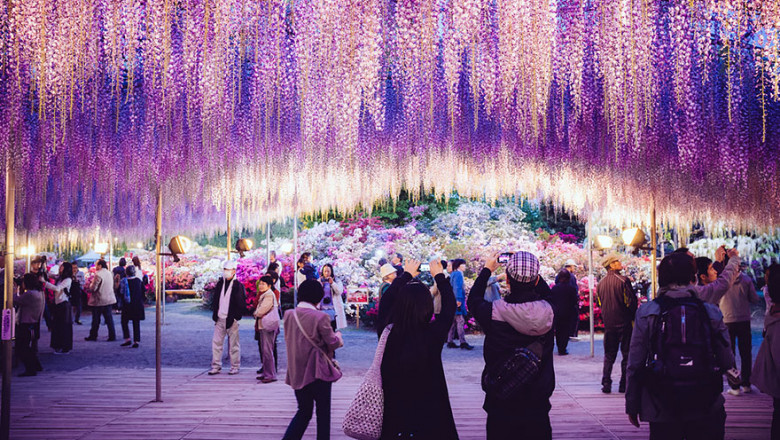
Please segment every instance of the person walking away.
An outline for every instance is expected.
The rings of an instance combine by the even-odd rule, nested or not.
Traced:
[[[454,342],[456,334],[460,344],[460,349],[471,350],[475,347],[469,345],[465,338],[465,325],[466,305],[465,284],[464,280],[465,260],[461,259],[456,259],[452,261],[452,271],[449,280],[454,292],[457,306],[454,319],[448,336],[447,345],[448,348],[459,348]]]
[[[43,298],[42,287],[39,278],[33,273],[26,273],[23,278],[24,293],[14,295],[14,304],[18,306],[18,322],[16,332],[16,338],[15,347],[17,355],[24,365],[25,369],[19,376],[23,377],[28,376],[34,376],[43,369],[39,360],[37,354],[32,345],[35,337],[35,327],[39,325],[43,310]]]
[[[120,289],[123,299],[121,323],[124,341],[120,346],[131,346],[129,323],[132,320],[133,332],[132,348],[138,348],[141,340],[140,333],[140,321],[145,319],[145,312],[144,308],[145,298],[142,279],[138,277],[138,271],[135,265],[131,265],[126,267],[126,277],[122,279]]]
[[[277,297],[272,289],[273,283],[273,278],[269,275],[265,275],[258,281],[258,304],[253,314],[255,321],[255,329],[262,366],[261,371],[257,377],[262,383],[268,383],[277,381],[276,372],[276,367],[274,347],[275,341],[279,331],[279,313]]]
[[[487,440],[534,439],[552,439],[552,433],[549,414],[551,408],[550,399],[555,387],[555,377],[553,365],[553,334],[554,312],[548,296],[538,293],[550,290],[539,286],[543,281],[539,275],[539,260],[530,252],[517,252],[512,255],[506,265],[506,269],[510,292],[503,299],[490,303],[483,299],[488,280],[499,266],[497,254],[487,260],[468,296],[468,307],[485,333],[484,352],[483,389],[486,393],[483,408],[487,414]],[[528,382],[505,395],[496,389],[486,386],[495,371],[502,368],[520,348],[531,351],[538,360],[538,373],[527,378]]]
[[[774,409],[771,427],[770,439],[780,439],[780,264],[775,263],[768,268],[765,277],[767,283],[766,292],[770,297],[773,303],[765,320],[765,335],[757,355],[752,379],[757,388],[764,393],[772,396]]]
[[[570,282],[571,276],[570,272],[562,269],[556,277],[556,282],[551,291],[551,301],[555,308],[555,335],[556,343],[559,355],[568,355],[567,347],[569,342],[570,334],[570,328],[573,314],[579,315],[579,298],[577,289]]]
[[[106,261],[101,259],[96,262],[96,272],[91,287],[92,294],[87,304],[92,308],[92,321],[89,335],[84,339],[87,341],[96,341],[100,324],[100,317],[102,316],[108,328],[108,337],[107,341],[116,341],[116,335],[113,318],[111,311],[112,307],[116,302],[116,297],[113,290],[113,278],[111,272],[108,271]]]
[[[620,273],[623,267],[617,254],[613,254],[606,257],[603,261],[603,265],[609,273],[596,285],[596,293],[601,309],[601,313],[604,326],[604,358],[602,378],[602,393],[610,393],[612,385],[611,373],[619,350],[622,356],[621,367],[621,375],[619,385],[619,392],[625,392],[626,386],[626,371],[634,317],[638,304],[637,298],[628,279]]]
[[[736,348],[739,348],[741,377],[742,381],[741,385],[731,385],[728,391],[731,395],[740,395],[740,389],[744,393],[751,393],[751,387],[750,381],[752,362],[752,345],[750,303],[758,303],[762,300],[757,295],[752,279],[740,271],[736,279],[724,296],[720,299],[720,307],[730,338],[732,352],[736,355]],[[747,268],[747,264],[742,263],[741,269]]]
[[[70,301],[73,311],[75,325],[82,325],[80,318],[82,310],[82,305],[84,294],[83,288],[86,284],[84,273],[80,271],[76,260],[74,260],[71,264],[74,274],[74,276],[70,292]]]
[[[46,288],[54,292],[53,323],[50,346],[54,349],[56,354],[69,354],[73,347],[72,309],[69,301],[70,289],[74,278],[71,263],[67,262],[62,262],[59,268],[59,275],[55,284],[50,283],[44,279],[40,280]]]
[[[120,258],[118,265],[112,271],[114,283],[114,291],[116,298],[116,306],[119,311],[123,310],[123,301],[122,296],[120,292],[120,286],[121,280],[126,277],[126,267],[127,263],[125,258]]]
[[[433,301],[433,308],[434,318],[438,318],[441,312],[441,296],[437,286],[435,282],[431,288],[431,293]],[[443,270],[442,274],[449,280],[449,272],[445,269],[447,269],[448,264],[447,260],[440,260]]]
[[[133,256],[131,260],[136,269],[135,271],[137,276],[141,279],[144,292],[145,294],[146,287],[149,283],[149,279],[147,275],[143,271],[140,259],[138,256]]]
[[[658,266],[658,297],[640,307],[636,314],[636,322],[631,341],[627,372],[626,413],[631,424],[639,428],[641,420],[649,423],[651,440],[682,439],[723,440],[726,414],[724,409],[723,386],[723,374],[732,367],[734,358],[729,346],[728,332],[718,308],[699,299],[693,286],[696,280],[696,271],[693,258],[685,253],[672,253],[664,258]]]
[[[234,375],[239,373],[240,367],[239,321],[246,307],[246,295],[244,285],[235,279],[237,267],[236,261],[226,260],[223,264],[223,276],[217,283],[214,290],[216,294],[212,303],[212,318],[215,323],[212,344],[212,361],[211,368],[208,372],[209,376],[221,373],[223,351],[225,338],[227,337],[229,350],[231,367],[228,374]]]
[[[299,287],[299,302],[297,308],[284,312],[284,333],[287,350],[288,363],[285,382],[293,388],[298,408],[283,437],[284,440],[297,440],[302,438],[312,417],[315,403],[317,412],[316,435],[317,440],[326,440],[330,438],[331,394],[332,383],[338,380],[342,374],[332,359],[335,350],[343,345],[342,333],[333,331],[328,315],[316,308],[323,298],[324,292],[321,284],[315,280],[305,280]]]
[[[430,263],[430,272],[436,283],[441,301],[441,314],[432,321],[433,303],[430,291],[425,284],[412,280],[419,275],[419,261],[409,259],[404,266],[404,273],[395,279],[380,304],[380,310],[386,306],[392,309],[386,312],[390,318],[388,323],[393,325],[388,337],[381,365],[382,386],[384,391],[384,402],[382,439],[458,439],[441,359],[442,347],[447,337],[455,314],[456,304],[451,285],[444,274],[442,263],[433,259]],[[380,335],[386,326],[381,326]]]

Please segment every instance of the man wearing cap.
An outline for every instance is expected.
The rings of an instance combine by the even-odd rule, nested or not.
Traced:
[[[487,436],[488,440],[525,438],[550,439],[552,434],[549,416],[551,396],[555,386],[555,377],[553,367],[553,328],[554,312],[547,295],[549,288],[539,274],[539,261],[532,253],[518,252],[511,256],[506,267],[510,292],[505,298],[492,302],[485,301],[484,296],[488,281],[492,274],[499,266],[496,254],[490,258],[480,273],[468,296],[467,305],[485,333],[484,351],[485,371],[492,371],[503,363],[516,349],[525,347],[535,352],[541,360],[537,376],[508,398],[500,398],[490,391],[486,392],[483,408],[487,414]]]
[[[619,349],[622,355],[621,366],[621,376],[619,384],[619,392],[625,392],[626,386],[626,371],[634,318],[638,305],[637,298],[633,291],[630,281],[620,273],[623,267],[618,254],[610,254],[601,262],[608,272],[606,276],[597,284],[596,291],[601,311],[602,320],[605,328],[604,339],[604,359],[602,381],[602,393],[610,393],[612,385],[611,373]]]
[[[214,298],[212,302],[213,318],[215,322],[214,334],[212,342],[212,360],[211,369],[207,374],[212,375],[220,373],[222,366],[222,356],[225,336],[227,335],[231,366],[229,374],[238,374],[240,367],[239,321],[246,307],[245,289],[242,283],[235,279],[237,265],[236,261],[226,261],[223,265],[223,277],[217,283],[214,290]]]
[[[573,286],[579,295],[579,289],[577,279],[574,273],[577,266],[576,262],[572,259],[568,259],[565,264],[563,269],[569,272],[570,275],[569,284]],[[571,330],[570,337],[576,339],[578,335],[579,323],[579,313],[574,313],[571,319]],[[555,284],[559,284],[559,275],[557,275],[555,280]]]

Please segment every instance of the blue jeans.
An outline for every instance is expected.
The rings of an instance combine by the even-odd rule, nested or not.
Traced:
[[[332,382],[327,382],[320,380],[316,380],[299,390],[295,390],[295,394],[298,405],[298,410],[288,427],[284,435],[283,440],[298,440],[302,438],[312,417],[314,405],[316,402],[317,424],[317,440],[328,440],[330,436],[331,391]]]
[[[96,339],[99,328],[101,314],[108,328],[108,337],[111,341],[116,339],[116,335],[112,313],[112,305],[108,305],[104,306],[92,306],[92,321],[89,336],[90,339]]]

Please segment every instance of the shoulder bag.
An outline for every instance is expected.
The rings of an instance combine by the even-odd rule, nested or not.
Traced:
[[[273,291],[269,290],[268,292],[272,297],[273,305],[271,310],[263,316],[260,320],[262,325],[262,329],[266,331],[275,331],[279,329],[280,325],[280,320],[279,313],[277,305],[276,297]]]
[[[318,345],[311,338],[304,329],[301,323],[296,310],[292,314],[295,318],[298,327],[303,335],[307,341],[319,351],[325,359],[327,363],[331,370],[331,375],[336,378],[332,381],[338,380],[342,375],[340,367],[337,361],[333,359]]]
[[[384,396],[382,385],[381,367],[387,339],[392,327],[391,323],[384,330],[381,336],[376,350],[374,359],[345,415],[343,422],[343,431],[349,437],[361,440],[378,440],[381,436],[383,424]]]

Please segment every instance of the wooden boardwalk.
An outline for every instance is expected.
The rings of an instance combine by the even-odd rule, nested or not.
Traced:
[[[297,406],[291,389],[281,381],[271,384],[258,384],[251,369],[244,368],[238,376],[206,376],[205,370],[166,368],[163,374],[163,402],[150,402],[154,397],[154,370],[110,368],[81,368],[73,372],[46,373],[30,378],[13,378],[11,435],[12,439],[220,439],[280,439]],[[594,383],[559,381],[552,399],[551,417],[554,439],[636,439],[648,437],[647,424],[638,430],[629,424],[624,413],[623,394],[603,395]],[[772,404],[770,397],[755,393],[737,397],[727,396],[727,439],[769,439]],[[483,394],[475,380],[449,380],[449,388],[456,421],[461,439],[484,439],[485,415],[481,408]],[[334,385],[332,403],[332,439],[345,438],[341,430],[341,420],[361,378],[349,375]],[[305,437],[314,439],[315,429],[313,420]]]

